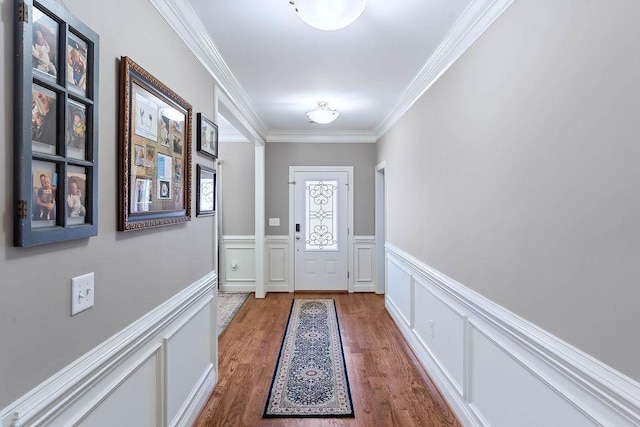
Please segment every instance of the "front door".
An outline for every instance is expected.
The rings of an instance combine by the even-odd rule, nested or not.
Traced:
[[[326,291],[348,291],[348,208],[349,176],[347,171],[331,171],[308,170],[294,172],[294,236],[295,290]]]

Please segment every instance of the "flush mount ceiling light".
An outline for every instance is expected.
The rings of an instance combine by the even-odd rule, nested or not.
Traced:
[[[366,0],[290,0],[299,16],[304,22],[313,27],[322,30],[329,31],[341,29],[351,24],[359,17],[366,7]]]
[[[340,114],[337,110],[333,110],[329,108],[327,102],[319,102],[316,108],[306,113],[311,121],[320,124],[327,124],[335,120]]]

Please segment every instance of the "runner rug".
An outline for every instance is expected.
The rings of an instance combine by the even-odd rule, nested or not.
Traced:
[[[217,321],[218,337],[222,333],[249,295],[249,293],[238,293],[218,292],[218,302],[217,306],[218,310],[218,323]]]
[[[294,299],[263,417],[271,418],[284,417],[354,417],[353,409],[335,304],[333,299]]]

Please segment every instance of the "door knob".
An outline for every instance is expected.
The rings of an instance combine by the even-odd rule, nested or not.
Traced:
[[[300,236],[296,236],[296,238],[295,236],[296,240],[300,240]]]

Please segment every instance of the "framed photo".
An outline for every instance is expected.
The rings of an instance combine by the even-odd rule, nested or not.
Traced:
[[[23,0],[16,3],[18,15],[15,25],[14,78],[15,96],[14,163],[15,175],[14,246],[30,246],[89,237],[97,235],[98,208],[98,80],[99,36],[75,17],[56,0]]]
[[[215,215],[216,207],[216,170],[197,164],[197,177],[196,216],[206,216]]]
[[[218,157],[218,126],[205,117],[202,113],[197,113],[197,150],[206,155],[215,159]]]
[[[182,98],[129,58],[121,57],[120,102],[120,162],[119,231],[128,231],[181,223],[191,220],[191,151],[192,107]]]

